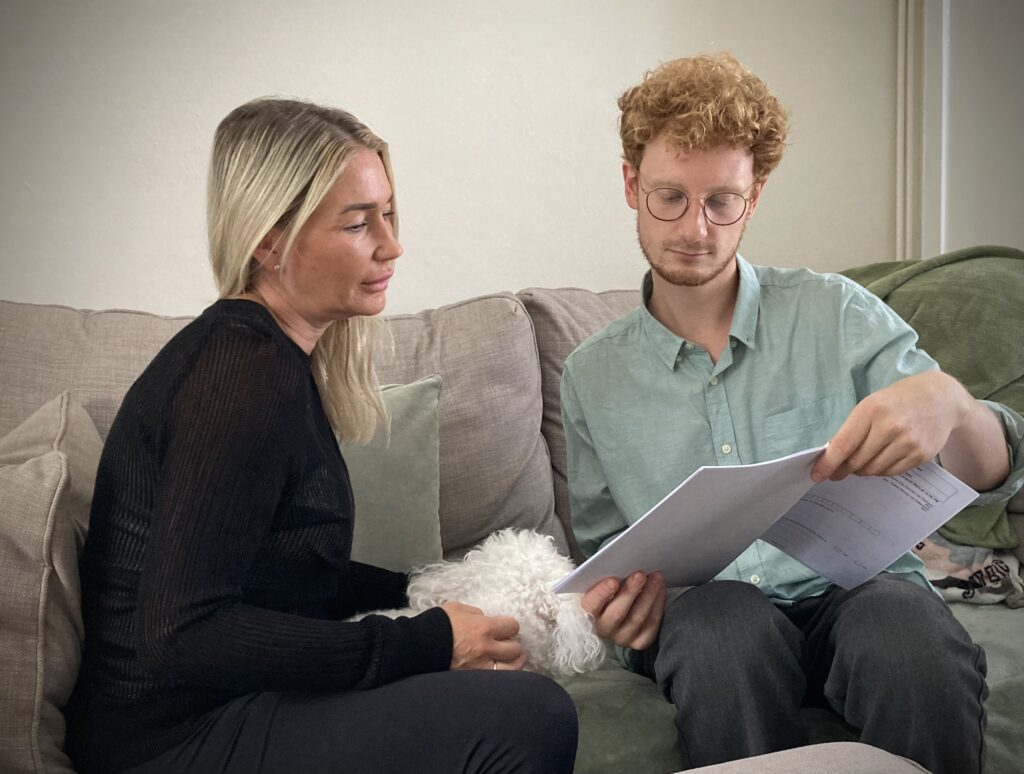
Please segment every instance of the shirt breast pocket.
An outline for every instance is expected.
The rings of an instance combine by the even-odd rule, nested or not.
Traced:
[[[772,459],[824,444],[831,438],[855,405],[852,397],[842,393],[837,393],[777,411],[764,417],[763,438],[763,454],[759,455],[761,459]]]

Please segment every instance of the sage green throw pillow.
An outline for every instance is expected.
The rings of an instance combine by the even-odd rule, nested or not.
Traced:
[[[358,561],[396,571],[407,572],[417,565],[438,560],[442,557],[439,517],[438,401],[441,388],[441,377],[431,376],[406,385],[388,385],[383,388],[384,401],[391,416],[390,440],[382,430],[367,446],[342,445],[342,452],[349,470],[355,499],[355,519],[352,556]]]

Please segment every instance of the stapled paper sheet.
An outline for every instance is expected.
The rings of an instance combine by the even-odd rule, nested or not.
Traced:
[[[556,592],[583,592],[607,576],[623,578],[635,571],[662,571],[668,586],[691,586],[710,580],[759,537],[845,588],[852,588],[875,575],[975,499],[978,494],[932,461],[893,478],[849,476],[841,482],[813,483],[809,471],[825,446],[819,446],[774,460],[750,465],[700,468],[648,512],[555,586]]]

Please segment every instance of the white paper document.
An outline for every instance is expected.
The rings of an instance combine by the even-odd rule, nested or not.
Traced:
[[[841,482],[826,481],[815,485],[809,474],[825,445],[766,462],[732,467],[701,467],[640,519],[555,585],[555,592],[583,592],[605,577],[623,578],[635,571],[662,571],[668,586],[690,586],[709,581],[758,538],[765,540],[843,588],[851,588],[871,578],[978,497],[975,491],[931,461],[893,478],[849,476]]]

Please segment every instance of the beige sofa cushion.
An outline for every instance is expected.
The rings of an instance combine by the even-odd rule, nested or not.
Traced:
[[[440,433],[440,502],[442,542],[446,556],[459,556],[496,529],[513,526],[534,529],[553,536],[562,552],[569,552],[565,533],[554,512],[549,454],[541,432],[541,378],[531,321],[519,300],[509,293],[481,297],[413,315],[398,315],[389,318],[395,341],[393,357],[381,352],[377,365],[382,382],[406,383],[430,374],[439,374],[443,381],[439,407]]]
[[[530,288],[518,294],[531,317],[535,331],[542,378],[543,412],[542,431],[550,452],[555,496],[555,510],[571,542],[573,555],[578,561],[582,558],[572,534],[567,478],[565,445],[560,406],[560,379],[565,359],[577,346],[611,322],[623,316],[640,304],[640,291],[616,290],[597,292],[580,289],[552,289]]]
[[[63,749],[64,721],[60,710],[71,694],[80,661],[82,628],[77,560],[87,531],[90,501],[102,443],[88,415],[64,392],[46,404],[0,440],[0,567],[4,568],[0,591],[0,771],[10,774],[71,771]]]

